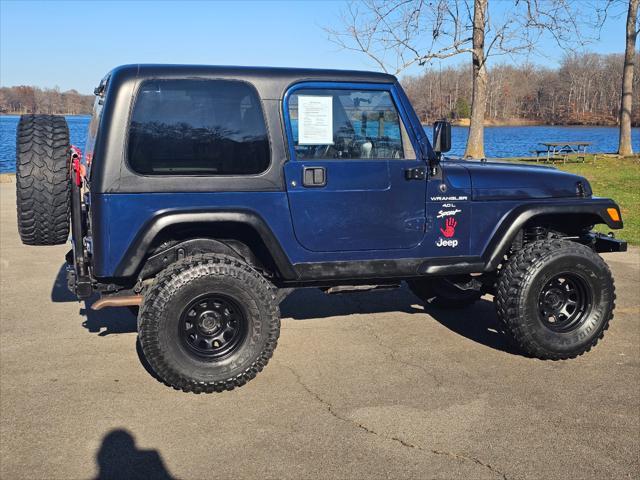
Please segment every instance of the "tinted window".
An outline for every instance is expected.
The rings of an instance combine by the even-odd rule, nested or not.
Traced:
[[[146,82],[142,85],[137,96],[130,126],[128,149],[129,163],[135,171],[144,174],[171,174],[230,175],[255,174],[263,172],[269,166],[269,143],[261,107],[255,90],[246,83],[221,80],[164,80]]]
[[[290,96],[288,106],[295,151],[298,159],[340,158],[347,159],[405,158],[402,139],[402,129],[398,113],[389,91],[337,89],[300,89]],[[305,121],[308,126],[301,136],[301,130]]]

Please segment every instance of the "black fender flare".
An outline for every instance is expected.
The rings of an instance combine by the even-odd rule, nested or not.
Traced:
[[[516,207],[503,217],[487,246],[482,256],[485,266],[485,271],[494,271],[501,262],[519,230],[529,221],[535,217],[543,215],[563,215],[589,214],[602,220],[596,223],[603,223],[613,229],[620,229],[624,227],[621,216],[619,221],[614,221],[607,213],[607,208],[615,208],[620,213],[618,205],[611,199],[581,199],[563,202],[526,204]]]
[[[225,210],[223,211],[194,211],[164,212],[157,215],[144,224],[127,250],[123,258],[114,272],[116,277],[131,277],[137,274],[149,252],[150,247],[160,232],[168,227],[181,224],[207,223],[212,224],[224,222],[248,225],[257,231],[270,253],[278,270],[283,279],[296,279],[297,275],[291,263],[274,234],[262,218],[252,211],[240,210]]]

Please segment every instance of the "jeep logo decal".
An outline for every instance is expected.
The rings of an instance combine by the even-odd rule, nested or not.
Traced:
[[[436,241],[436,246],[439,247],[449,247],[454,248],[458,246],[458,240],[452,239],[444,239],[441,237],[439,237],[437,243]]]

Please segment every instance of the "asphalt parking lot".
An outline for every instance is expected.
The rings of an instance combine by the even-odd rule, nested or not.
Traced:
[[[493,306],[488,299],[460,312],[426,310],[408,290],[327,296],[316,290],[298,290],[281,305],[283,321],[279,347],[265,371],[243,388],[217,395],[184,394],[160,384],[145,368],[136,350],[135,318],[125,309],[90,310],[67,293],[61,264],[67,247],[24,247],[16,232],[14,183],[0,185],[0,479],[169,478],[442,478],[506,479],[639,478],[640,469],[640,250],[606,256],[616,279],[618,298],[615,319],[601,344],[579,359],[563,362],[536,361],[515,353],[498,331]]]

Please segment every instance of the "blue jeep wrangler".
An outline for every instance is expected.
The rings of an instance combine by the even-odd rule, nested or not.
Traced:
[[[450,124],[436,122],[432,146],[396,77],[379,73],[325,70],[194,66],[128,65],[112,70],[95,90],[96,98],[85,154],[69,144],[68,130],[63,117],[26,115],[18,127],[17,182],[18,225],[23,243],[30,245],[64,244],[71,230],[72,249],[67,256],[69,287],[81,299],[100,294],[91,307],[126,306],[137,309],[140,346],[151,367],[166,384],[185,391],[213,393],[243,385],[265,367],[277,344],[280,326],[279,303],[292,288],[315,287],[331,293],[407,285],[418,297],[439,307],[465,307],[486,294],[493,294],[500,323],[524,354],[543,359],[568,359],[590,350],[604,334],[614,311],[614,283],[609,269],[597,252],[626,250],[626,242],[590,232],[595,223],[619,230],[623,225],[618,206],[612,200],[594,197],[586,179],[548,167],[481,161],[458,161],[441,156],[450,148]]]

